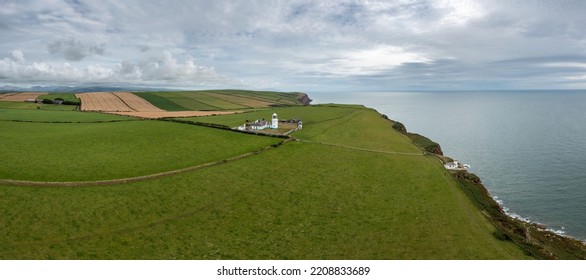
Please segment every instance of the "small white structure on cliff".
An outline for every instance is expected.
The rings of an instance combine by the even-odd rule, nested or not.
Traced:
[[[455,162],[451,162],[444,164],[444,167],[449,170],[465,170],[471,167],[467,164],[462,164],[457,161],[453,161]]]

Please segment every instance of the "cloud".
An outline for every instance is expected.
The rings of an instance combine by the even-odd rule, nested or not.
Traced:
[[[211,84],[226,88],[241,80],[248,86],[261,85],[277,86],[287,90],[303,90],[296,87],[306,84],[319,84],[321,88],[350,86],[360,89],[364,87],[382,89],[424,86],[461,85],[467,88],[480,87],[519,87],[536,84],[559,87],[584,75],[584,69],[568,63],[585,63],[560,58],[567,57],[586,57],[585,1],[541,1],[528,3],[523,1],[398,0],[394,1],[372,0],[211,1],[202,0],[178,1],[131,0],[125,1],[7,0],[0,11],[0,45],[2,82],[26,81],[37,79],[52,83],[98,80],[105,82],[125,82],[168,85]]]
[[[108,66],[97,64],[89,64],[82,66],[76,66],[70,63],[52,63],[40,62],[26,63],[22,52],[14,51],[11,56],[0,60],[0,81],[13,83],[18,82],[28,83],[33,82],[52,82],[57,81],[70,84],[93,83],[109,83],[138,85],[142,84],[177,85],[198,85],[205,86],[209,85],[240,84],[232,80],[218,74],[214,68],[197,65],[191,57],[180,62],[170,51],[164,51],[160,55],[135,63],[125,61]]]
[[[11,52],[12,58],[15,62],[21,63],[25,62],[25,60],[23,52],[20,50],[14,50]]]
[[[62,55],[66,59],[72,61],[79,61],[88,56],[94,54],[99,55],[103,55],[105,51],[105,44],[95,44],[83,43],[79,41],[72,39],[64,41],[54,41],[48,44],[48,51],[52,54],[58,54]]]

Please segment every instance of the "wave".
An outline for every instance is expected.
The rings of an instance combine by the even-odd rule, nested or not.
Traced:
[[[551,228],[544,224],[539,222],[533,221],[532,221],[530,217],[524,217],[515,213],[510,211],[510,209],[505,206],[504,205],[503,201],[498,198],[498,196],[493,196],[492,198],[496,201],[503,210],[506,215],[517,220],[532,224],[536,224],[541,230],[548,231],[558,235],[568,237],[572,237],[566,234],[565,227],[566,226],[561,226],[559,229]],[[586,242],[586,240],[583,240],[583,242]]]

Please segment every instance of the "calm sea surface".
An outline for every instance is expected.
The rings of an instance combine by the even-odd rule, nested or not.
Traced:
[[[546,225],[554,230],[586,241],[586,91],[514,91],[476,92],[378,92],[334,93],[318,92],[309,94],[314,104],[327,103],[364,104],[406,125],[408,131],[422,134],[441,144],[444,154],[472,166],[470,171],[480,176],[491,195],[497,199],[510,214]]]

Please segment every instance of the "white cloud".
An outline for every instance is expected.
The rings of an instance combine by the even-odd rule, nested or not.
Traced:
[[[107,83],[142,84],[140,83],[170,85],[174,84],[185,85],[193,84],[198,85],[218,85],[234,82],[229,79],[217,74],[214,68],[197,65],[192,57],[180,62],[169,50],[156,57],[151,57],[137,63],[133,63],[126,61],[109,66],[105,66],[98,64],[89,64],[82,66],[75,66],[67,62],[61,63],[34,62],[29,64],[25,63],[22,52],[14,51],[12,57],[0,60],[0,80],[15,82],[45,82],[58,81],[70,83]],[[23,59],[17,59],[13,57],[22,57]]]
[[[12,57],[15,62],[21,63],[25,62],[25,60],[23,52],[20,50],[13,50],[11,53]]]
[[[552,62],[550,63],[546,63],[540,64],[547,67],[572,68],[586,68],[586,63],[572,62]]]
[[[347,52],[341,58],[335,59],[326,67],[331,67],[334,72],[345,73],[349,75],[369,75],[387,71],[406,63],[424,63],[432,61],[423,54],[407,51],[401,47],[384,45],[373,48]]]
[[[523,1],[404,0],[390,1],[377,0],[321,1],[300,0],[282,1],[210,1],[204,0],[174,1],[134,0],[123,1],[9,0],[3,2],[0,11],[0,53],[0,83],[40,81],[55,83],[94,82],[125,82],[168,85],[212,84],[227,88],[236,81],[280,87],[291,90],[308,80],[325,88],[352,80],[352,85],[387,88],[391,79],[394,84],[413,84],[429,82],[430,86],[455,83],[451,78],[457,73],[457,82],[480,86],[500,84],[506,86],[533,84],[534,80],[551,81],[556,86],[569,80],[564,78],[582,75],[583,68],[578,64],[586,62],[586,32],[585,1],[540,1],[528,3]],[[560,64],[539,64],[554,61],[561,56]]]

